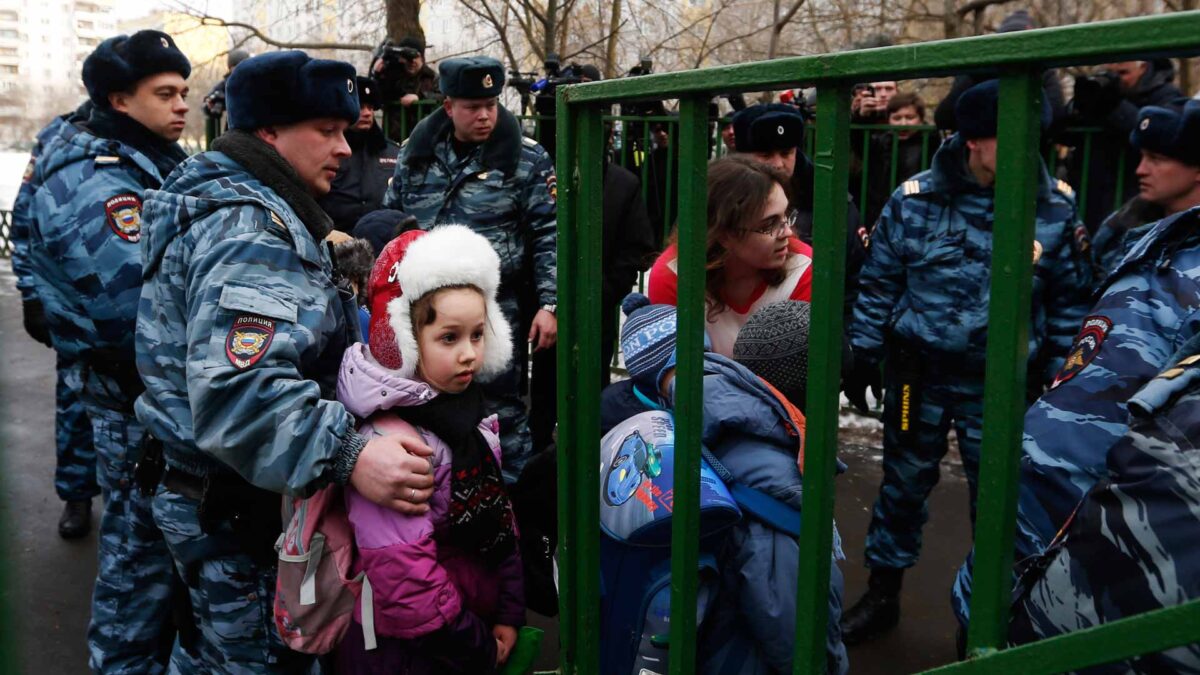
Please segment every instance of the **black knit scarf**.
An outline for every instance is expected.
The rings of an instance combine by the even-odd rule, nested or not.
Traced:
[[[504,487],[500,469],[486,440],[477,427],[484,416],[484,400],[481,388],[473,382],[460,394],[442,393],[422,405],[391,408],[401,418],[432,433],[448,445],[452,451],[451,496],[449,507],[450,542],[465,551],[478,551],[489,565],[496,566],[515,550],[516,538],[512,506]]]
[[[235,161],[277,194],[289,205],[305,225],[308,231],[319,244],[333,228],[332,220],[309,193],[304,183],[293,167],[272,147],[251,133],[243,130],[228,130],[212,143],[212,149],[223,153]]]
[[[164,178],[181,162],[187,158],[187,154],[178,143],[163,138],[129,116],[106,107],[96,107],[92,109],[85,125],[88,130],[99,137],[118,141],[133,148],[151,160]]]

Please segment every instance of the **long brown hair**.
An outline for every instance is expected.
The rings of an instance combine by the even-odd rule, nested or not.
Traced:
[[[726,235],[741,238],[746,236],[745,228],[758,220],[768,201],[775,186],[779,185],[786,194],[789,190],[790,177],[772,166],[744,156],[734,155],[711,161],[707,169],[707,192],[706,271],[706,316],[710,320],[727,308],[720,292],[725,283],[725,267],[730,252],[719,242]],[[787,272],[785,268],[759,271],[763,279],[769,286],[777,286],[785,280]],[[677,243],[678,231],[677,225],[670,238],[671,245]]]

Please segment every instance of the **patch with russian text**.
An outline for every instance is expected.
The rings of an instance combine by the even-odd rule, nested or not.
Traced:
[[[235,320],[226,340],[226,353],[231,363],[239,369],[245,369],[255,364],[266,352],[272,342],[275,331],[275,324],[273,320],[254,315],[242,315]]]
[[[557,181],[556,174],[552,173],[546,178],[546,184],[552,201],[557,202]]]
[[[1052,389],[1071,379],[1085,368],[1098,354],[1107,335],[1113,326],[1111,320],[1104,316],[1095,315],[1084,318],[1081,330],[1068,353],[1067,359],[1055,378],[1050,388]]]
[[[141,217],[141,200],[136,194],[126,193],[107,199],[104,206],[108,224],[115,234],[127,241],[137,243],[140,239]]]

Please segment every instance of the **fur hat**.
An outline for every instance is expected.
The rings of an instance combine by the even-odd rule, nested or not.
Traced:
[[[738,152],[766,152],[774,150],[786,150],[799,147],[803,144],[805,125],[803,116],[794,105],[780,103],[751,105],[735,113],[731,120],[735,137],[735,146]]]
[[[498,97],[502,92],[505,81],[505,71],[503,65],[496,59],[485,56],[471,56],[444,60],[439,67],[439,81],[441,93],[454,98],[479,99]]]
[[[955,116],[959,135],[965,139],[995,138],[997,136],[999,112],[999,79],[990,79],[975,85],[964,91],[955,104]],[[1044,95],[1040,122],[1043,131],[1049,128],[1052,120],[1052,111]]]
[[[369,77],[357,76],[356,80],[358,88],[360,106],[370,106],[376,109],[382,108],[383,104],[383,98],[381,92],[373,79]]]
[[[226,96],[230,129],[251,130],[270,126],[291,124],[310,119],[327,117],[343,119],[352,125],[360,116],[360,107],[354,67],[346,62],[311,58],[304,51],[267,52],[247,59],[234,68],[227,81]]]
[[[141,30],[131,36],[121,35],[106,39],[85,59],[82,69],[82,78],[91,101],[101,107],[109,107],[108,93],[126,91],[143,78],[163,72],[177,72],[185,79],[190,76],[191,68],[189,61],[170,36],[163,32],[152,30]]]
[[[413,327],[411,308],[413,303],[428,293],[447,286],[470,283],[484,293],[488,328],[482,365],[478,376],[481,381],[487,381],[504,372],[513,358],[512,331],[497,301],[500,279],[500,259],[487,239],[463,225],[445,225],[423,233],[405,233],[386,248],[375,269],[380,271],[380,263],[388,266],[388,278],[394,277],[399,286],[386,304],[384,314],[399,348],[399,364],[386,363],[375,354],[376,330],[371,331],[371,352],[382,365],[395,368],[402,377],[413,377],[419,356],[418,343]],[[394,244],[401,256],[397,262],[390,260]],[[372,297],[373,311],[379,301]],[[372,314],[372,327],[376,321]]]
[[[1185,99],[1166,106],[1146,106],[1139,111],[1137,124],[1130,135],[1130,143],[1137,150],[1146,150],[1170,157],[1191,166],[1200,166],[1200,101],[1193,99]]]

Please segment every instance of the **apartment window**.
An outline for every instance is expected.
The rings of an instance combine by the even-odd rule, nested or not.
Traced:
[[[19,16],[16,11],[8,10],[0,10],[0,21],[6,21],[15,22],[19,20]]]
[[[11,29],[0,29],[0,38],[18,38],[19,34],[17,30]]]
[[[19,50],[14,47],[0,47],[0,57],[15,57],[19,56]]]
[[[0,64],[0,74],[19,74],[19,67],[15,65],[4,65]]]

